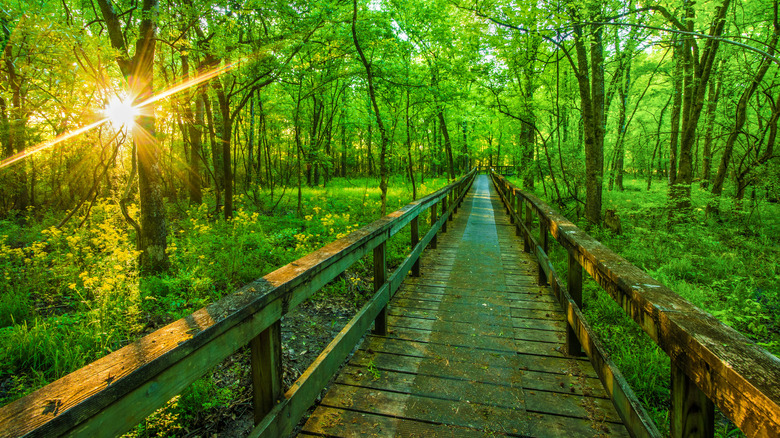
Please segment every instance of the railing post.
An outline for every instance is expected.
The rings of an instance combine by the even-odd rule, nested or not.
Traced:
[[[523,235],[524,239],[524,251],[527,253],[531,252],[530,244],[531,242],[530,238],[530,234],[525,234],[530,232],[532,220],[532,212],[529,200],[525,200],[525,230]],[[519,215],[522,216],[522,208]]]
[[[451,190],[449,193],[449,200],[448,205],[453,205],[455,201],[454,192]],[[455,211],[457,208],[457,206],[454,206],[455,208],[452,213],[448,217],[448,221],[452,221]]]
[[[523,203],[523,199],[520,194],[516,194],[512,206],[514,214],[521,215],[522,207]],[[515,222],[515,236],[520,236],[522,235],[520,223]]]
[[[545,222],[540,215],[539,219],[540,237],[539,242],[545,254],[548,254],[549,243],[548,242],[548,227],[546,222]],[[548,284],[546,275],[545,274],[540,261],[539,266],[538,279],[539,285],[546,285]]]
[[[442,224],[441,230],[442,234],[447,232],[447,221],[448,223],[446,216],[448,208],[448,197],[445,195],[446,196],[442,198],[442,215],[444,215],[445,219]]]
[[[452,201],[454,209],[453,210],[453,215],[457,213],[457,210],[459,206],[459,198],[458,200],[459,194],[459,189],[458,191],[459,184],[453,188],[452,192]],[[452,219],[452,216],[449,218]]]
[[[412,219],[410,228],[411,230],[411,243],[412,251],[416,247],[419,241],[419,223],[418,225],[419,214]],[[412,267],[412,277],[420,277],[420,258],[418,257]]]
[[[582,276],[583,278],[582,268],[573,252],[574,251],[568,250],[568,267],[567,271],[568,283],[567,281],[569,294],[577,306],[582,310]],[[576,334],[570,325],[566,325],[566,353],[571,356],[577,356],[581,355],[581,346]]]
[[[373,252],[374,266],[374,292],[376,293],[385,283],[387,279],[386,252],[386,241],[375,247]],[[373,333],[379,335],[383,336],[387,335],[387,305],[385,305],[376,318]]]
[[[437,220],[437,203],[434,203],[430,208],[430,224],[432,228]],[[437,248],[437,240],[438,232],[433,234],[433,236],[430,242],[429,246],[432,250]]]
[[[512,214],[514,210],[514,205],[516,201],[516,195],[514,190],[505,189],[504,192],[508,202],[505,204],[506,212],[510,218],[510,225],[515,223],[514,215]]]
[[[510,214],[510,210],[511,208],[510,206],[512,201],[511,200],[512,193],[509,189],[504,182],[502,182],[501,186],[503,186],[501,191],[509,203],[510,205],[504,204],[504,209],[505,207],[506,214]],[[511,220],[511,214],[510,216],[510,222]]]
[[[277,321],[250,341],[250,355],[253,389],[254,423],[259,424],[269,411],[270,412],[281,394],[282,378],[281,333],[281,321]]]
[[[712,438],[714,434],[714,405],[690,378],[676,365],[672,362],[671,369],[671,407],[670,414],[672,438],[692,437],[701,438]]]

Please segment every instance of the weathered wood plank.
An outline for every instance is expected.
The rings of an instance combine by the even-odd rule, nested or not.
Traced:
[[[408,356],[358,350],[350,361],[350,365],[368,368],[372,366],[379,370],[394,371],[415,374],[424,374],[452,379],[458,379],[464,381],[476,381],[501,385],[508,388],[514,383],[519,385],[518,373],[527,373],[512,363],[502,362],[475,362],[461,356],[460,360],[441,357],[426,357]]]
[[[393,392],[380,391],[358,387],[335,384],[323,399],[321,404],[328,407],[349,409],[361,412],[408,418],[415,420],[483,430],[505,430],[509,433],[522,434],[527,431],[527,418],[520,409],[509,409],[460,401],[446,400]]]
[[[525,410],[525,405],[522,393],[522,380],[520,370],[516,371],[517,376],[511,376],[506,385],[498,385],[488,382],[473,380],[451,379],[437,375],[431,375],[393,371],[375,368],[370,371],[366,368],[347,365],[338,376],[336,382],[341,384],[385,391],[390,391],[424,397],[428,397],[458,402],[476,403],[488,406],[519,410]]]
[[[558,343],[562,341],[564,335],[564,331],[554,330],[521,329],[506,327],[501,327],[491,326],[487,327],[463,322],[454,322],[446,323],[434,320],[430,320],[402,317],[391,317],[389,324],[392,332],[397,327],[413,330],[419,330],[432,331],[435,323],[435,330],[439,332],[462,335],[510,338],[517,340],[530,340],[544,342]]]
[[[270,412],[281,393],[282,377],[281,332],[281,322],[277,321],[250,341],[251,372],[253,388],[254,423],[258,424],[268,412]]]
[[[301,436],[357,437],[378,438],[413,437],[442,438],[461,438],[507,436],[493,431],[486,431],[413,420],[406,418],[400,418],[319,406],[314,412],[304,427]]]
[[[448,311],[455,312],[470,312],[491,311],[502,312],[508,314],[510,311],[510,306],[507,300],[500,297],[491,297],[471,303],[465,302],[457,302],[461,297],[457,298],[451,295],[447,295],[449,299],[438,301],[425,300],[401,297],[393,302],[393,306],[422,310],[439,309],[442,305],[446,307]]]
[[[410,234],[410,244],[412,248],[416,247],[419,242],[419,217],[415,216],[411,223]],[[412,277],[419,277],[421,272],[420,271],[420,262],[419,257],[413,265],[412,270]]]
[[[715,432],[714,427],[715,422],[714,405],[706,396],[684,372],[673,364],[671,370],[671,386],[672,408],[670,413],[671,421],[671,437],[676,438],[712,438]]]
[[[350,361],[350,365],[366,367],[372,366],[378,369],[417,374],[429,373],[434,376],[467,381],[475,381],[500,385],[510,388],[514,378],[525,389],[572,394],[608,399],[609,397],[596,376],[572,376],[568,371],[572,369],[571,365],[559,365],[560,369],[565,370],[557,373],[547,371],[546,367],[550,362],[531,363],[526,361],[522,367],[507,366],[505,362],[498,365],[485,362],[474,362],[466,360],[452,360],[443,358],[406,356],[376,352],[368,353],[364,350],[358,350]]]
[[[529,390],[525,392],[527,410],[534,412],[577,418],[590,418],[592,410],[597,409],[601,415],[606,415],[603,419],[608,422],[618,424],[622,426],[622,421],[615,411],[610,400],[601,398],[588,397],[570,393],[551,392],[536,390]]]
[[[569,252],[568,259],[568,269],[567,274],[568,278],[567,287],[568,292],[577,307],[582,309],[582,269],[573,254]],[[571,327],[567,327],[566,346],[567,353],[571,355],[579,355],[581,351],[581,347],[580,343]],[[552,268],[550,271],[550,278],[552,278]]]
[[[475,333],[469,334],[446,332],[438,330],[434,331],[424,331],[399,327],[394,327],[393,331],[390,336],[402,339],[417,341],[424,341],[430,343],[437,343],[460,347],[465,347],[480,348],[492,350],[500,350],[510,352],[515,351],[515,340],[512,338],[479,336]],[[534,347],[538,347],[538,343],[532,341],[528,341],[527,340],[529,349],[532,343]]]
[[[530,421],[529,427],[530,431],[530,436],[541,438],[582,437],[629,437],[630,435],[622,425],[606,422],[598,418],[592,418],[586,419],[552,415],[547,415],[540,413],[529,413]]]
[[[373,261],[374,267],[373,285],[375,293],[381,289],[386,283],[387,275],[386,250],[386,242],[382,242],[373,250]],[[385,305],[378,314],[374,323],[374,334],[385,335],[387,332],[387,306]]]

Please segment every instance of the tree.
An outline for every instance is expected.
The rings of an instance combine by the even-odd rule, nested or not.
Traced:
[[[152,105],[147,105],[138,117],[133,129],[133,140],[137,154],[138,189],[140,209],[140,221],[130,220],[137,232],[137,249],[142,252],[138,260],[142,270],[151,273],[162,271],[168,268],[169,262],[166,252],[167,228],[161,177],[160,149],[156,138],[154,109]],[[97,0],[107,29],[111,44],[118,53],[116,61],[127,83],[129,95],[133,97],[135,106],[150,98],[153,94],[154,62],[158,9],[158,0],[143,0],[137,38],[135,45],[135,52],[131,58],[125,39],[125,31],[113,6],[108,0]]]
[[[602,33],[602,28],[597,24],[590,25],[590,33],[588,37],[590,48],[590,59],[586,47],[586,38],[580,10],[575,9],[574,5],[570,5],[569,12],[572,18],[572,23],[574,31],[574,40],[577,63],[574,69],[580,97],[585,151],[586,198],[585,215],[587,220],[593,224],[600,224],[601,216],[603,180],[604,143],[604,127],[605,123],[604,102],[604,75]],[[601,13],[598,6],[592,1],[587,9],[589,17],[588,21],[597,23],[601,21]]]
[[[749,84],[743,91],[737,104],[735,114],[734,127],[728,137],[726,142],[717,173],[713,182],[712,193],[717,196],[721,195],[726,175],[732,155],[734,146],[738,138],[741,134],[747,118],[748,103],[758,88],[772,63],[770,56],[774,55],[778,41],[778,35],[780,35],[780,23],[778,19],[778,1],[774,0],[774,9],[773,32],[770,40],[767,44],[769,56],[762,57],[754,76]]]
[[[686,3],[684,22],[678,21],[669,15],[672,23],[687,34],[680,38],[675,49],[679,51],[682,67],[682,81],[681,136],[677,175],[669,181],[672,185],[669,192],[672,203],[671,210],[687,215],[691,206],[690,195],[693,176],[693,147],[696,141],[696,132],[698,123],[705,101],[705,93],[707,89],[725,25],[725,17],[730,5],[730,0],[725,0],[716,9],[710,25],[709,36],[702,50],[691,34],[693,32],[695,12],[692,3]]]
[[[388,179],[387,155],[387,151],[390,141],[385,128],[377,101],[372,67],[361,48],[357,33],[357,15],[358,11],[357,4],[357,0],[353,0],[353,9],[351,31],[352,29],[352,38],[361,62],[366,72],[366,76],[368,84],[368,93],[380,134],[381,141],[380,158],[380,177],[381,203],[381,216],[386,215]]]

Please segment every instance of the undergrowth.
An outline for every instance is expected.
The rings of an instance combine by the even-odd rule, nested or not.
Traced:
[[[274,197],[259,189],[237,197],[235,217],[227,222],[214,213],[214,205],[189,206],[173,202],[168,204],[168,253],[172,267],[166,274],[142,277],[138,271],[134,232],[124,221],[114,198],[98,199],[82,227],[77,226],[84,218],[77,215],[60,230],[53,226],[62,218],[63,212],[31,213],[20,222],[0,220],[0,404],[7,404],[172,321],[189,314],[243,285],[303,256],[379,218],[380,194],[374,179],[334,179],[325,187],[303,188],[300,218],[297,212],[297,190],[276,190]],[[234,393],[229,386],[217,388],[211,378],[204,377],[135,430],[137,436],[176,435],[195,412],[212,409],[219,400]],[[321,294],[370,293],[370,256],[357,264],[351,274],[324,288]],[[391,182],[388,194],[388,213],[411,201],[411,190],[401,178]],[[397,265],[410,249],[408,226],[388,244],[388,265]],[[442,187],[447,180],[429,179],[417,189],[421,197]],[[130,213],[135,216],[139,213],[132,205]],[[361,297],[352,299],[357,306]]]

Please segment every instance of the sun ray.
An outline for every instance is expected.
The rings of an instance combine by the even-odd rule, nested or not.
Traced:
[[[0,162],[0,169],[8,166],[29,156],[54,146],[57,144],[79,135],[95,128],[105,123],[108,119],[104,118],[86,126],[77,129],[63,134],[51,140],[40,143],[14,155],[5,159]]]
[[[161,92],[138,104],[137,107],[141,108],[195,86],[228,72],[236,67],[238,63],[234,62],[218,68],[177,84],[168,89]]]
[[[184,81],[158,93],[151,97],[133,106],[129,97],[122,98],[118,96],[110,102],[108,106],[101,112],[102,118],[88,125],[63,134],[53,139],[40,143],[12,156],[0,161],[0,170],[28,157],[93,129],[109,121],[113,122],[118,129],[124,126],[131,128],[135,117],[141,113],[144,108],[158,101],[217,77],[232,70],[238,66],[240,62],[233,62]]]

